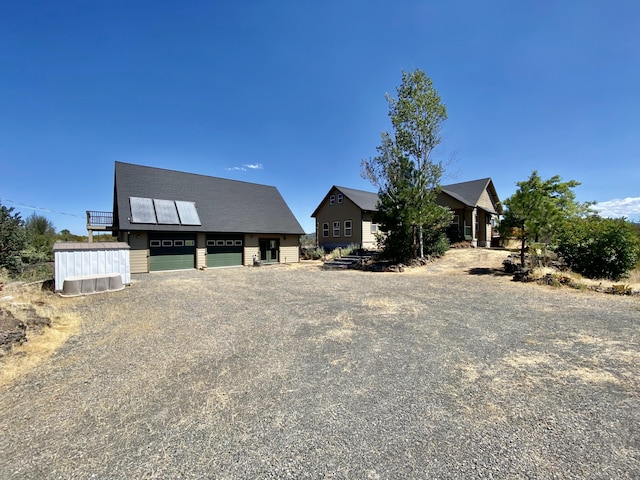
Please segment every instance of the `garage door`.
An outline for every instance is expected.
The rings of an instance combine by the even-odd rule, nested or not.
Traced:
[[[150,271],[156,271],[171,270],[190,269],[195,268],[195,262],[196,244],[194,236],[188,236],[178,235],[155,236],[150,238]]]
[[[241,266],[243,263],[243,242],[241,237],[207,237],[207,267],[213,267]]]

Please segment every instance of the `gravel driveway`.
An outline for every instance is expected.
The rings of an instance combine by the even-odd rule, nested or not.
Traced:
[[[640,300],[515,282],[493,271],[495,260],[479,249],[473,263],[451,270],[436,264],[412,273],[368,273],[282,266],[160,273],[132,277],[135,283],[124,291],[68,300],[84,319],[83,329],[39,368],[0,390],[0,479],[78,478],[82,479],[319,478],[640,478]]]

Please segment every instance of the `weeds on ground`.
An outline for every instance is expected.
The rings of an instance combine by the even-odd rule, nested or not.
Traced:
[[[34,311],[40,317],[50,320],[50,327],[27,327],[27,342],[12,349],[13,354],[3,357],[0,363],[0,386],[4,385],[23,373],[32,369],[52,354],[73,334],[80,330],[81,324],[81,317],[71,310],[71,304],[76,302],[64,299],[47,290],[43,290],[41,284],[27,284],[16,282],[11,282],[7,277],[0,274],[1,295],[7,298],[1,303],[2,308],[10,312],[17,318],[27,323],[30,311]]]

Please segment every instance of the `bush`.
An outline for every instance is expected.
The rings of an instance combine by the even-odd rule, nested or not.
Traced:
[[[323,258],[325,254],[325,250],[321,247],[317,247],[313,248],[302,248],[301,253],[301,258],[304,260],[318,260]]]
[[[638,263],[640,259],[640,240],[632,225],[624,219],[612,219],[593,216],[575,220],[565,226],[558,240],[557,252],[572,270],[590,278],[605,278],[617,280],[628,274]]]
[[[450,247],[450,243],[449,239],[445,233],[441,231],[435,231],[431,231],[425,232],[424,239],[424,254],[439,257],[443,255],[448,251]]]

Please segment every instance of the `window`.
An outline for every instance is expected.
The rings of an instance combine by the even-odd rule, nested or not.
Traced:
[[[243,243],[242,240],[235,240],[234,242],[234,246],[242,246]]]
[[[151,240],[150,243],[150,247],[160,247],[161,245],[161,241],[159,240]]]
[[[323,230],[323,238],[325,238],[329,237],[329,223],[323,223],[322,232]]]
[[[342,204],[343,202],[343,194],[341,193],[340,192],[337,196],[337,200],[338,204]]]
[[[216,240],[216,246],[225,246],[225,240]]]
[[[188,247],[194,247],[195,245],[195,240],[186,240],[184,244]]]
[[[452,225],[454,225],[458,226],[459,224],[459,215],[453,215],[452,221]]]
[[[171,240],[162,240],[162,247],[171,247],[173,245],[173,241]]]
[[[215,246],[215,240],[207,240],[206,243],[207,246]]]
[[[226,240],[226,246],[234,246],[234,240]]]
[[[352,220],[345,220],[344,223],[344,233],[345,237],[351,237],[352,235]]]
[[[376,223],[371,223],[371,232],[372,234],[376,234],[378,231],[378,224]]]
[[[330,198],[330,205],[334,205],[335,203],[335,199],[336,201],[335,195],[331,195]]]
[[[340,237],[340,221],[334,221],[333,224],[333,237]]]
[[[184,245],[184,240],[174,240],[173,245],[173,246],[178,247],[183,247]]]

